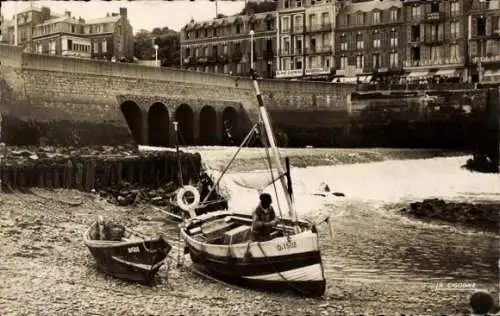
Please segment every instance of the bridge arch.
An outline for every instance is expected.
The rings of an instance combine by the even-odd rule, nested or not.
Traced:
[[[159,102],[155,102],[149,109],[148,114],[148,135],[149,145],[153,146],[157,146],[166,147],[169,145],[169,139],[170,123],[169,114],[168,110],[164,104]]]
[[[233,107],[226,107],[223,112],[222,117],[223,141],[223,145],[228,146],[235,146],[239,145],[239,137],[238,114],[237,110]]]
[[[185,104],[181,104],[175,111],[175,118],[178,123],[179,132],[180,136],[180,145],[193,145],[194,139],[194,113],[192,109],[189,105]]]
[[[201,109],[199,116],[199,125],[200,145],[216,145],[216,136],[217,128],[216,123],[217,117],[215,108],[211,106],[207,105]]]
[[[143,114],[139,106],[135,102],[131,101],[126,101],[120,105],[120,109],[126,121],[133,138],[137,144],[143,144]]]

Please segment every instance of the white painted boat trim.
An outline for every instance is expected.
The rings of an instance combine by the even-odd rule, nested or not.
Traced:
[[[154,265],[150,265],[137,263],[130,262],[122,259],[115,256],[112,256],[113,259],[119,262],[127,265],[136,267],[140,269],[151,271],[160,266],[163,264],[163,261],[159,262]]]
[[[277,273],[265,274],[266,275],[244,276],[243,278],[247,279],[256,280],[267,281],[296,282],[319,281],[324,280],[322,271],[321,264],[316,264]]]

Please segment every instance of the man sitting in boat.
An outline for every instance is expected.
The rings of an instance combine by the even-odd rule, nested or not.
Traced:
[[[270,235],[273,230],[273,228],[276,224],[276,216],[273,208],[271,204],[272,203],[272,199],[270,195],[266,193],[260,194],[260,204],[255,210],[253,214],[252,233],[252,240],[257,241],[266,241],[270,239]]]

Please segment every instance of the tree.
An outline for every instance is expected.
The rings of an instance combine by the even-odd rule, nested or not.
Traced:
[[[243,9],[240,13],[242,15],[260,13],[274,11],[276,11],[277,7],[277,2],[275,1],[262,1],[256,2],[252,1],[248,1]]]
[[[153,47],[154,43],[159,46],[158,53],[158,58],[161,62],[161,66],[172,67],[180,67],[180,33],[165,27],[161,28],[156,26],[151,32],[146,30],[140,30],[134,37],[134,56],[141,60],[155,60],[155,51]]]

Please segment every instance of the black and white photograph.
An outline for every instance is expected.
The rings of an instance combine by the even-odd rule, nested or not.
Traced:
[[[0,0],[0,316],[104,315],[150,316],[179,315],[500,315],[500,0],[163,0],[112,1]]]

